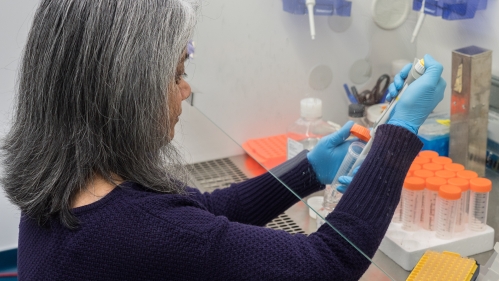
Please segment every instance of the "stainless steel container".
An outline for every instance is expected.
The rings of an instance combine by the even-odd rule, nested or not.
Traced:
[[[452,51],[452,69],[451,88],[452,92],[451,99],[451,120],[449,150],[449,156],[457,163],[463,164],[467,169],[475,171],[481,176],[485,176],[485,168],[487,141],[487,133],[489,102],[492,72],[492,51],[474,46],[470,46]]]

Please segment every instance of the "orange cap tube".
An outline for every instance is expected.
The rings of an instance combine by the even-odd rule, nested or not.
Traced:
[[[452,163],[452,159],[448,157],[443,156],[439,156],[437,157],[431,158],[431,162],[434,163],[443,165],[447,164],[451,164]]]
[[[476,178],[478,178],[478,174],[476,172],[468,170],[464,170],[456,173],[456,176],[459,178],[467,179],[470,180]]]
[[[423,169],[435,172],[441,170],[443,170],[443,165],[434,163],[426,163],[428,164],[423,164]]]
[[[425,186],[425,180],[421,178],[417,177],[408,177],[404,180],[404,184],[403,187],[409,190],[413,190],[417,191],[420,190],[424,190]]]
[[[470,189],[475,192],[486,193],[486,192],[490,192],[492,189],[492,183],[489,179],[483,178],[475,178],[470,180]]]
[[[461,188],[451,185],[444,185],[439,188],[438,196],[445,199],[450,200],[457,200],[461,198]]]
[[[438,192],[441,186],[446,185],[447,185],[447,180],[444,179],[439,177],[429,177],[427,178],[426,179],[426,188],[429,190]]]
[[[444,170],[452,171],[457,173],[457,172],[465,170],[465,167],[463,165],[456,163],[449,163],[444,165]]]
[[[369,129],[366,128],[358,124],[354,124],[349,132],[353,135],[363,141],[367,142],[369,141],[371,137]]]
[[[415,164],[424,165],[422,164],[430,163],[430,158],[427,158],[416,156],[413,162]]]
[[[461,188],[461,191],[464,192],[468,191],[470,187],[469,182],[469,181],[464,179],[458,178],[452,178],[447,180],[447,183],[450,185],[456,186]]]
[[[423,150],[425,151],[420,151],[418,155],[419,157],[426,158],[434,158],[439,156],[437,152],[429,150]]]
[[[418,177],[424,179],[431,177],[434,177],[434,172],[426,170],[417,170],[413,172],[413,177]]]
[[[456,177],[456,173],[454,172],[449,171],[445,170],[440,170],[435,172],[435,176],[440,177],[445,179],[449,179],[454,178]]]
[[[417,170],[421,170],[422,169],[421,165],[417,164],[413,164],[415,163],[411,164],[410,168],[409,169],[410,172],[413,172]]]

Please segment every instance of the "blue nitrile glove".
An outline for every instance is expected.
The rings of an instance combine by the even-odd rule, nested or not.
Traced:
[[[352,181],[354,176],[355,176],[358,171],[360,167],[361,166],[357,166],[353,171],[351,176],[341,176],[338,178],[338,182],[342,185],[337,186],[337,188],[336,188],[339,192],[343,194],[346,190]]]
[[[405,65],[401,71],[396,76],[395,74],[394,80],[389,86],[388,90],[388,94],[386,96],[386,101],[390,102],[391,100],[397,96],[399,91],[401,90],[408,75],[412,67],[412,63],[408,63],[410,64]]]
[[[350,130],[354,123],[353,121],[348,121],[341,129],[334,133],[323,137],[311,151],[307,155],[308,160],[312,166],[316,174],[317,179],[323,184],[331,184],[347,152],[350,145],[354,140],[345,141],[350,135]]]
[[[424,60],[426,71],[422,76],[408,86],[393,110],[388,123],[394,125],[403,127],[416,134],[419,128],[441,100],[443,99],[446,82],[441,76],[444,67],[429,55],[425,55]],[[402,78],[407,77],[407,74],[401,72],[400,77]]]

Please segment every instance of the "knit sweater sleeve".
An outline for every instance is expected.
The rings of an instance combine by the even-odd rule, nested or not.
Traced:
[[[243,182],[233,184],[228,188],[215,190],[211,193],[201,193],[196,189],[189,189],[190,194],[212,213],[216,215],[221,215],[226,217],[231,221],[255,225],[262,226],[269,222],[294,204],[299,200],[289,189],[296,193],[302,198],[324,187],[316,178],[312,168],[307,159],[305,150],[295,157],[262,175]]]
[[[318,231],[308,236],[300,235],[290,235],[284,232],[219,220],[219,226],[213,229],[212,245],[210,255],[214,270],[208,274],[218,280],[239,279],[320,280],[358,280],[371,263],[349,243],[327,224],[322,226]],[[382,125],[378,130],[370,153],[335,210],[326,218],[331,224],[369,257],[373,256],[385,233],[399,199],[403,180],[412,162],[422,145],[416,136],[403,128],[390,125]],[[234,262],[244,264],[244,267],[234,266]]]

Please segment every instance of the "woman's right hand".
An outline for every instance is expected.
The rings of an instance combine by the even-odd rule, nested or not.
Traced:
[[[390,124],[403,127],[416,134],[419,128],[434,109],[443,98],[446,85],[445,81],[441,76],[443,70],[443,66],[429,55],[425,55],[424,60],[426,71],[422,76],[408,86],[403,95],[396,105],[388,122]],[[400,76],[407,75],[405,67]],[[391,84],[390,91],[396,88]]]

